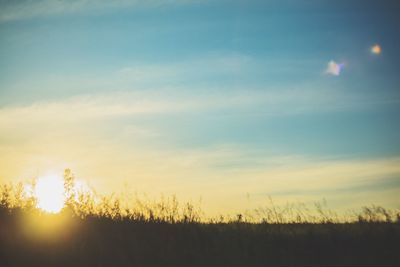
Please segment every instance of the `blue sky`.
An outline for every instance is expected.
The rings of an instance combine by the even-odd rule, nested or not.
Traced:
[[[398,72],[400,32],[395,1],[164,1],[41,1],[0,1],[0,149],[4,166],[0,166],[0,179],[16,180],[70,167],[79,176],[100,188],[117,188],[124,183],[130,183],[133,189],[161,193],[176,193],[184,198],[203,197],[207,208],[217,210],[232,210],[241,205],[256,206],[263,202],[263,196],[273,195],[281,201],[316,201],[324,197],[335,207],[375,203],[399,208],[400,203],[396,197],[400,190],[400,144],[399,134],[400,97]],[[329,62],[344,66],[339,76],[326,72]],[[237,204],[247,195],[254,195],[254,203]],[[371,47],[377,43],[383,49],[380,54],[371,54]],[[227,189],[222,195],[217,189],[222,187]]]

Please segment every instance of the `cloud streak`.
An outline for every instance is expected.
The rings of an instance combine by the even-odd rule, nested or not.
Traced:
[[[0,21],[11,21],[27,19],[38,17],[43,17],[64,14],[72,14],[86,12],[90,12],[103,13],[114,9],[131,8],[143,8],[167,6],[182,5],[199,2],[199,0],[148,0],[144,1],[138,0],[115,0],[111,1],[105,0],[37,0],[33,1],[27,0],[17,0],[13,1],[0,1]]]
[[[364,106],[365,102],[361,100],[353,101],[350,94],[321,88],[276,89],[272,90],[240,89],[222,90],[209,88],[205,90],[200,88],[188,90],[184,88],[165,88],[154,90],[122,91],[118,92],[77,95],[69,98],[53,101],[43,101],[21,106],[16,105],[0,107],[0,125],[19,123],[29,123],[49,121],[84,121],[102,119],[108,119],[128,117],[135,117],[145,115],[161,115],[191,112],[205,112],[209,113],[223,111],[229,111],[233,114],[243,113],[250,114],[262,114],[266,116],[283,116],[326,111],[331,112],[336,110],[351,109]]]

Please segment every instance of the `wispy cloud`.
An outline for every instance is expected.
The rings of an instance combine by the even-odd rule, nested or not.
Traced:
[[[230,54],[222,55],[208,54],[203,56],[200,58],[194,58],[173,62],[153,64],[145,63],[134,63],[131,65],[122,68],[116,71],[120,78],[123,78],[129,81],[144,82],[151,80],[174,81],[181,81],[185,79],[192,79],[198,77],[208,77],[211,75],[217,76],[226,75],[241,75],[252,70],[259,65],[259,62],[248,56],[241,54]]]
[[[271,90],[243,89],[219,90],[219,88],[195,89],[188,90],[184,88],[166,87],[155,90],[117,91],[110,93],[100,93],[79,95],[58,100],[41,101],[26,105],[10,105],[0,108],[0,125],[9,125],[17,123],[30,123],[50,121],[69,122],[84,121],[100,119],[111,119],[127,117],[135,117],[143,115],[172,114],[192,112],[205,112],[210,113],[224,110],[229,111],[233,114],[246,113],[261,114],[265,116],[283,116],[307,113],[359,108],[363,106],[365,101],[354,101],[349,94],[331,90],[318,88],[276,89]]]
[[[178,5],[202,2],[198,0],[148,0],[144,1],[138,0],[115,0],[111,1],[103,0],[37,0],[33,1],[27,0],[16,0],[14,1],[0,1],[0,21],[8,21],[28,19],[30,18],[48,16],[62,14],[71,14],[83,12],[105,12],[113,9],[124,8],[131,8],[135,7],[139,8],[148,7],[155,7],[173,5]]]

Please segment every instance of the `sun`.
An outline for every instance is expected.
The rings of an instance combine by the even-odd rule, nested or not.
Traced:
[[[41,209],[46,212],[53,213],[58,213],[64,207],[65,199],[63,179],[57,176],[46,176],[38,179],[35,190],[35,194],[37,199],[37,207]]]

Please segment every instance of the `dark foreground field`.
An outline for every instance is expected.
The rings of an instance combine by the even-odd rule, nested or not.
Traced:
[[[221,223],[177,223],[134,221],[126,219],[115,219],[96,217],[77,218],[66,212],[60,215],[31,214],[18,210],[11,210],[2,208],[0,218],[0,266],[176,266],[298,266],[400,266],[400,224],[391,222],[362,222],[342,224],[327,223],[323,224],[250,224],[241,222]]]

